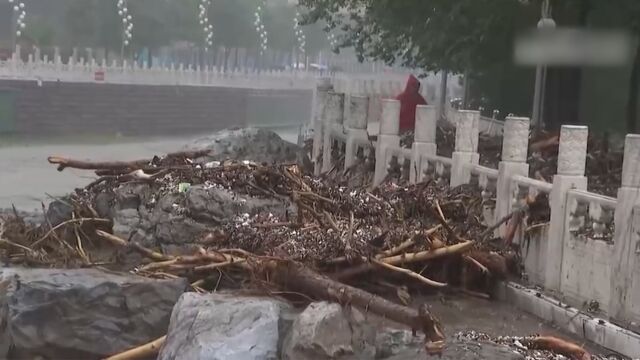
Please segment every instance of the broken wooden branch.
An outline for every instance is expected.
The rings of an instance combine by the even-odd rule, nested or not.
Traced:
[[[411,237],[400,244],[392,248],[382,252],[375,257],[378,259],[395,255],[401,252],[415,244],[415,237]],[[425,232],[424,235],[427,236],[431,235],[440,229],[443,225],[439,224]]]
[[[433,287],[446,287],[447,283],[438,282],[427,278],[423,276],[408,269],[391,265],[381,261],[372,258],[372,262],[377,265],[392,271],[401,273],[410,277],[416,279],[421,282]]]
[[[474,241],[466,241],[461,243],[434,250],[423,251],[415,253],[403,254],[385,258],[379,259],[378,260],[387,264],[396,265],[407,263],[412,263],[430,260],[450,255],[462,253],[471,249],[474,244]],[[374,265],[370,263],[365,263],[342,271],[334,274],[333,277],[339,280],[343,280],[355,276],[365,273],[374,269]]]
[[[109,224],[111,223],[111,220],[102,218],[75,218],[63,222],[53,227],[43,236],[38,240],[31,244],[31,248],[34,248],[39,245],[44,241],[49,238],[50,235],[54,233],[58,229],[66,225],[71,224],[89,222],[95,222]]]
[[[129,247],[144,256],[155,261],[164,261],[172,259],[173,257],[165,255],[147,248],[135,242],[129,242],[117,236],[101,230],[96,230],[96,235],[101,238],[106,240],[113,244],[119,247]]]
[[[113,355],[104,359],[105,360],[130,360],[145,359],[157,355],[162,347],[166,340],[166,335],[159,338],[148,343],[128,350],[118,354]]]
[[[573,360],[590,360],[591,357],[590,353],[580,346],[565,340],[551,336],[537,336],[530,340],[529,341],[529,346],[535,349],[551,351],[568,357]]]
[[[146,159],[144,160],[122,161],[106,161],[102,162],[98,161],[89,161],[73,159],[57,156],[51,156],[47,158],[49,163],[58,165],[57,170],[62,171],[66,168],[73,168],[85,170],[113,170],[130,169],[130,171],[140,169],[150,164],[153,160]],[[185,151],[166,154],[163,159],[178,159],[182,158],[186,159],[202,157],[209,154],[211,150],[200,150],[196,151]]]

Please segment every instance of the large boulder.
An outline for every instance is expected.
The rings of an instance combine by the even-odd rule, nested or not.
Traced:
[[[374,359],[376,351],[375,345],[375,329],[367,323],[363,315],[354,308],[343,308],[339,304],[326,302],[316,302],[310,304],[296,319],[283,345],[283,360],[322,360],[339,359],[343,360],[368,359]]]
[[[5,268],[0,271],[0,359],[11,359],[39,358],[46,359],[98,359],[150,341],[161,336],[166,332],[172,308],[189,284],[184,279],[164,280],[154,280],[132,275],[114,273],[93,269],[39,269]]]
[[[220,161],[228,159],[241,160],[249,160],[257,162],[276,163],[288,163],[295,162],[306,167],[312,164],[301,147],[283,140],[279,135],[270,130],[260,128],[250,127],[249,128],[233,129],[229,129],[223,130],[208,136],[197,139],[185,147],[186,150],[211,150],[211,154],[207,157],[209,161]]]
[[[289,324],[290,307],[286,303],[272,299],[240,296],[231,294],[205,294],[185,293],[176,305],[173,311],[166,341],[158,357],[159,360],[197,360],[201,359],[214,360],[260,360],[279,359],[279,346],[282,336]]]

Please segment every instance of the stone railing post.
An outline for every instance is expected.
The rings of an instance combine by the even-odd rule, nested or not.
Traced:
[[[332,146],[331,131],[338,125],[342,126],[344,117],[344,94],[342,93],[329,92],[324,113],[324,127],[323,134],[324,132],[323,151],[322,172],[328,172],[332,166]]]
[[[323,129],[324,113],[326,108],[326,104],[328,100],[328,93],[332,90],[332,86],[328,79],[321,79],[317,85],[314,99],[312,123],[314,134],[312,153],[312,161],[314,165],[314,172],[316,176],[321,174],[321,162],[320,155],[323,148],[323,140],[324,142]]]
[[[471,179],[471,174],[469,169],[465,168],[465,164],[478,164],[479,160],[479,155],[477,151],[478,147],[479,131],[479,124],[480,112],[471,110],[460,110],[456,128],[455,149],[452,155],[452,162],[450,186],[453,187],[468,183]]]
[[[420,155],[436,155],[437,150],[436,139],[437,117],[437,108],[432,105],[418,105],[416,109],[416,117],[414,141],[412,145],[412,153],[410,167],[410,183],[421,182],[424,177],[424,171],[420,159]]]
[[[504,129],[502,149],[502,157],[498,167],[498,177],[496,185],[496,198],[495,219],[501,219],[512,211],[511,178],[516,175],[528,176],[529,166],[527,163],[528,151],[528,142],[530,123],[529,118],[523,117],[507,117],[504,124]],[[495,229],[499,235],[506,225],[503,225],[500,229]]]
[[[34,50],[34,57],[35,63],[41,63],[42,57],[41,50],[39,47],[35,47]]]
[[[640,173],[639,169],[640,163],[640,134],[628,134],[625,141],[621,186],[617,194],[617,204],[614,216],[615,231],[614,236],[614,247],[611,274],[611,291],[609,311],[611,317],[624,323],[633,320],[633,316],[629,311],[634,300],[633,292],[633,273],[640,259],[640,240],[638,240],[637,228],[632,225],[638,221],[639,216],[637,207],[640,203]],[[638,299],[637,294],[634,299]]]
[[[350,99],[348,116],[345,119],[345,128],[347,136],[345,151],[345,162],[344,166],[345,170],[354,165],[356,160],[357,151],[356,150],[356,139],[368,139],[367,130],[366,132],[367,126],[369,102],[369,98],[365,96],[360,96],[352,95]]]
[[[375,169],[373,183],[374,186],[379,186],[387,175],[388,167],[387,148],[399,147],[400,138],[399,133],[400,101],[391,99],[382,99],[382,111],[380,125],[380,129],[376,149],[375,162]]]
[[[565,212],[567,191],[571,189],[585,190],[587,186],[587,179],[584,175],[586,163],[588,128],[584,126],[563,125],[561,129],[558,159],[557,172],[553,179],[553,186],[549,197],[550,217],[546,255],[545,278],[545,287],[550,290],[560,290],[563,255],[563,244],[565,232]]]

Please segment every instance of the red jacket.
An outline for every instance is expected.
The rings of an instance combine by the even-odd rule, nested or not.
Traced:
[[[427,103],[423,97],[419,94],[420,86],[420,82],[414,75],[410,75],[407,81],[405,90],[395,98],[401,102],[401,106],[399,124],[400,132],[414,129],[415,125],[416,105],[426,105]]]

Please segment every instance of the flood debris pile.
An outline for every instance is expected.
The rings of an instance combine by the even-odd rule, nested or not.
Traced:
[[[5,262],[16,265],[63,268],[102,267],[159,279],[187,279],[193,291],[203,293],[223,289],[248,289],[298,302],[323,300],[350,305],[394,321],[424,335],[424,350],[430,354],[442,353],[445,339],[441,323],[426,305],[415,308],[407,306],[414,292],[454,291],[489,299],[494,282],[518,273],[519,255],[511,240],[525,213],[535,199],[490,227],[483,218],[483,201],[480,191],[471,185],[451,189],[434,183],[401,186],[388,182],[375,189],[346,187],[327,178],[321,179],[308,175],[300,164],[275,164],[230,160],[212,160],[211,149],[198,149],[130,162],[95,162],[56,157],[48,158],[60,171],[71,168],[93,171],[99,178],[57,203],[66,215],[53,220],[48,215],[40,226],[29,225],[17,214],[4,216],[0,237],[1,254]],[[163,337],[138,349],[146,354],[156,353],[167,338]],[[507,231],[500,237],[493,236],[501,223],[507,223]]]
[[[455,334],[456,339],[463,339],[467,341],[489,342],[506,346],[527,359],[534,360],[561,359],[569,359],[584,360],[589,359],[593,360],[608,359],[608,357],[599,356],[590,354],[582,347],[570,342],[555,337],[534,335],[525,337],[511,336],[503,336],[493,337],[484,333],[472,331],[460,332]]]

